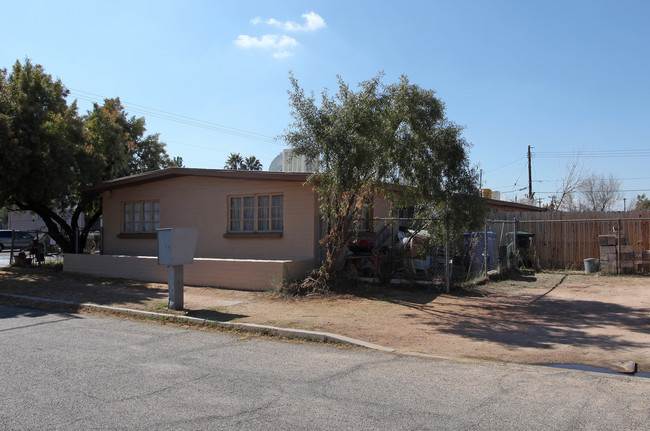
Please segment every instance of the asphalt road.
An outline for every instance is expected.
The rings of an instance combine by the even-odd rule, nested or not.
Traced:
[[[645,429],[650,421],[650,379],[538,367],[485,363],[430,360],[355,349],[342,349],[327,345],[290,343],[112,318],[54,313],[0,305],[0,430],[177,429],[310,429],[573,429]]]

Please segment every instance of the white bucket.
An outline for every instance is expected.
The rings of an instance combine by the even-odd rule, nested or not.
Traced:
[[[598,271],[598,260],[595,258],[587,258],[589,259],[584,259],[584,261],[585,273],[589,274],[594,273]]]

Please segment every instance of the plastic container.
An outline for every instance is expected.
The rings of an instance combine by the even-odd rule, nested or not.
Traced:
[[[585,271],[586,274],[596,273],[598,270],[598,260],[595,258],[587,258],[589,259],[584,259],[584,263]]]

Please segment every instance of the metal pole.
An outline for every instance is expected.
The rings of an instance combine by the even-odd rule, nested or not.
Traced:
[[[445,259],[445,270],[446,274],[445,279],[445,291],[447,294],[450,293],[450,278],[451,270],[450,265],[451,267],[450,260],[450,240],[449,225],[447,222],[446,231],[446,236]]]
[[[14,259],[13,255],[14,253],[14,244],[15,234],[15,230],[12,229],[12,233],[10,249],[10,262],[9,260],[10,267],[13,263]]]
[[[518,243],[517,239],[518,227],[519,223],[517,219],[518,218],[514,218],[514,227],[513,242],[513,246],[514,260],[515,258],[514,265],[516,269],[518,266]]]
[[[529,200],[533,200],[534,195],[532,189],[532,180],[531,159],[531,147],[532,146],[528,145],[527,160],[528,158],[528,167],[529,187],[529,192],[528,196]]]
[[[183,277],[183,265],[171,265],[167,267],[168,269],[168,285],[169,295],[168,308],[174,310],[183,310],[184,304]]]
[[[488,264],[489,257],[488,254],[488,225],[486,221],[485,225],[484,238],[485,245],[484,243],[484,260],[485,276],[487,279],[488,275],[488,269],[489,271]]]
[[[620,274],[621,270],[621,220],[620,217],[617,221],[617,228],[618,226],[617,233],[617,274]]]

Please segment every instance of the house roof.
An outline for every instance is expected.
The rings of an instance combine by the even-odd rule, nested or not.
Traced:
[[[310,173],[257,171],[239,170],[204,169],[172,167],[166,169],[158,170],[129,176],[106,181],[99,185],[89,188],[92,191],[101,191],[164,180],[180,177],[190,176],[237,179],[250,180],[268,180],[305,182]]]
[[[521,212],[542,212],[547,210],[546,208],[525,204],[514,202],[505,201],[492,199],[488,198],[482,198],[488,207],[492,211],[498,211]]]

